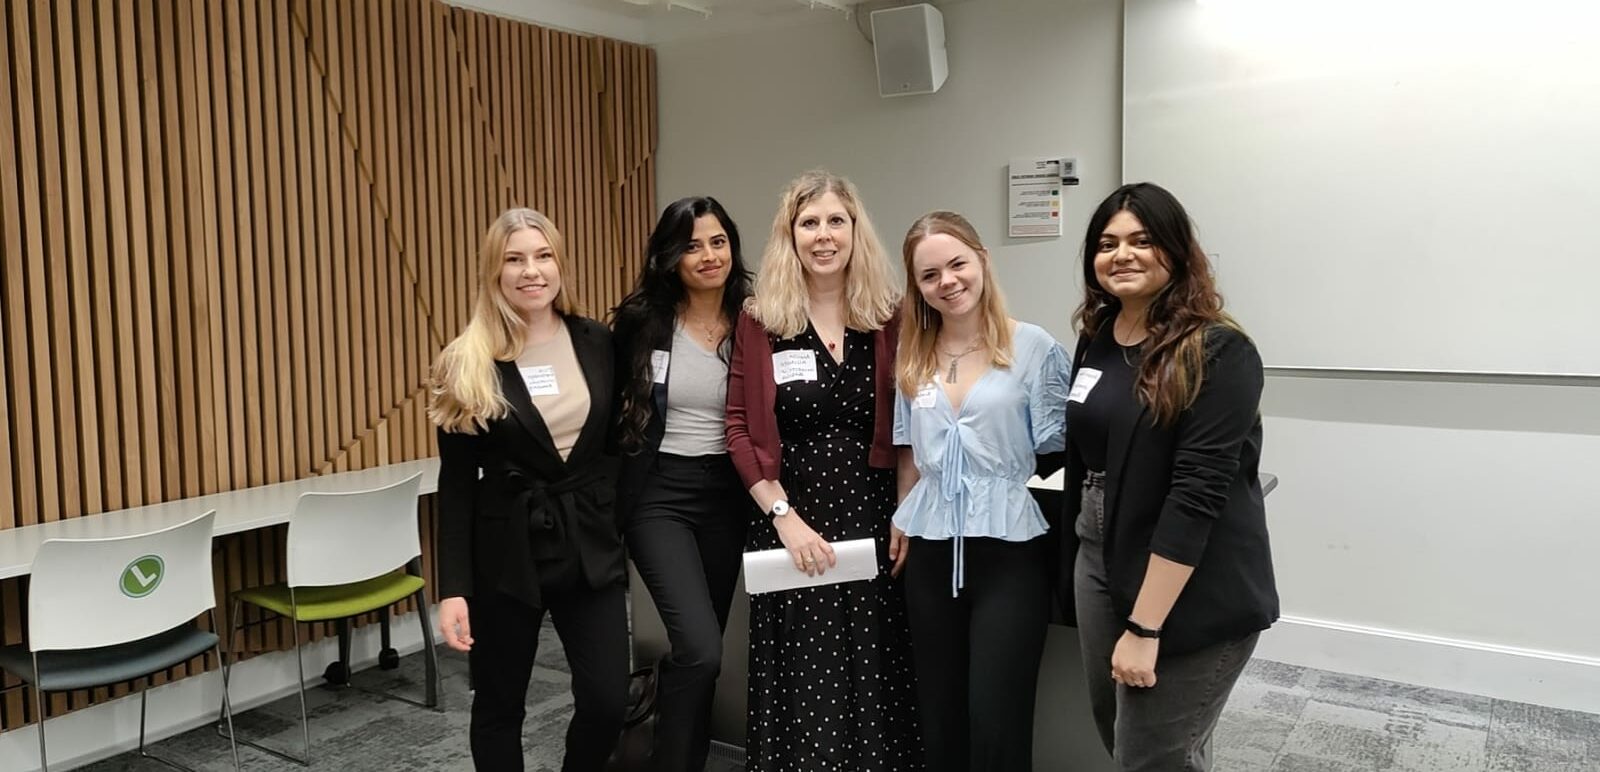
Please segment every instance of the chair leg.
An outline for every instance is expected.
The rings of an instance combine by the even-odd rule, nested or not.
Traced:
[[[43,696],[43,690],[38,687],[40,681],[37,654],[33,654],[33,663],[34,678],[32,690],[35,698],[37,732],[39,741],[40,761],[41,772],[48,772],[48,766],[46,748],[45,725],[45,708]]]
[[[305,700],[303,663],[300,648],[298,615],[294,612],[289,618],[294,638],[294,652],[300,679],[298,689],[305,753],[305,757],[298,757],[286,752],[239,736],[233,723],[230,694],[231,664],[226,660],[220,637],[217,650],[223,662],[223,699],[221,709],[223,718],[217,725],[218,734],[222,735],[226,723],[226,736],[230,739],[236,770],[239,765],[237,744],[243,744],[263,752],[302,766],[310,766],[310,748],[308,718]],[[225,622],[228,632],[227,638],[231,649],[236,633],[243,627],[242,602],[235,600],[230,607],[230,619]]]
[[[149,687],[148,682],[145,688],[140,690],[140,720],[139,733],[138,754],[142,757],[147,757],[148,755],[145,749],[147,706],[147,698]]]
[[[293,618],[291,620],[291,627],[293,631],[295,656],[297,665],[298,677],[297,690],[302,721],[303,742],[305,751],[304,760],[299,763],[309,765],[311,749],[309,734],[309,725],[305,697],[305,679],[302,654],[299,637],[299,625],[297,607],[292,601]],[[291,588],[291,601],[294,594]]]
[[[229,684],[229,672],[226,665],[221,644],[221,638],[219,637],[216,651],[222,678],[223,695],[222,718],[226,723],[231,752],[236,772],[241,768],[232,717]],[[216,629],[215,614],[213,610],[210,615],[212,629]]]
[[[235,599],[226,608],[224,622],[224,634],[219,636],[218,653],[224,688],[221,712],[227,716],[228,736],[231,742],[236,741],[236,737],[233,731],[227,686],[232,669],[225,652],[234,651],[236,625],[242,621],[242,601]],[[222,731],[223,723],[220,719],[217,728],[220,735]],[[225,639],[226,646],[222,645]]]
[[[430,708],[441,709],[439,696],[440,686],[440,678],[435,643],[432,633],[432,621],[429,613],[424,590],[420,589],[413,595],[419,615],[424,645],[426,678],[425,705]]]

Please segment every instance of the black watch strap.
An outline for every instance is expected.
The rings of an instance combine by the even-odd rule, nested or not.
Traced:
[[[1153,639],[1159,639],[1161,633],[1160,629],[1153,629],[1144,627],[1136,622],[1130,616],[1125,623],[1125,629],[1129,632],[1140,638]]]

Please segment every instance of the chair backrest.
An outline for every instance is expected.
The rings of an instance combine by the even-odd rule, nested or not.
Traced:
[[[150,533],[108,538],[60,538],[44,540],[38,548],[31,571],[28,630],[31,651],[93,648],[135,641],[175,628],[215,606],[212,559],[214,509],[189,521]]]
[[[421,554],[417,510],[421,473],[383,488],[355,492],[302,494],[290,521],[287,537],[287,580],[290,587],[339,585],[369,579],[394,570]]]

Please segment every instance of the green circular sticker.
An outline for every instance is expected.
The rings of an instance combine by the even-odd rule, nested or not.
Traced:
[[[160,584],[164,575],[164,561],[159,556],[151,554],[137,558],[126,567],[120,576],[120,588],[122,593],[132,598],[140,598],[150,595]]]

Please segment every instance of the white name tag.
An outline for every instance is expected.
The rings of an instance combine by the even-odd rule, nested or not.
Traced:
[[[670,361],[670,351],[664,350],[654,350],[651,355],[652,375],[653,382],[659,384],[666,384],[668,375],[668,369]]]
[[[937,396],[938,387],[935,383],[926,384],[919,388],[912,407],[919,409],[930,409],[935,407]]]
[[[539,365],[519,368],[527,389],[531,397],[559,395],[559,387],[556,377],[554,365]]]
[[[815,351],[807,349],[777,352],[772,355],[775,384],[782,384],[794,381],[817,381],[817,365]]]
[[[1102,376],[1102,371],[1085,367],[1080,369],[1073,383],[1069,393],[1068,402],[1084,403]]]

